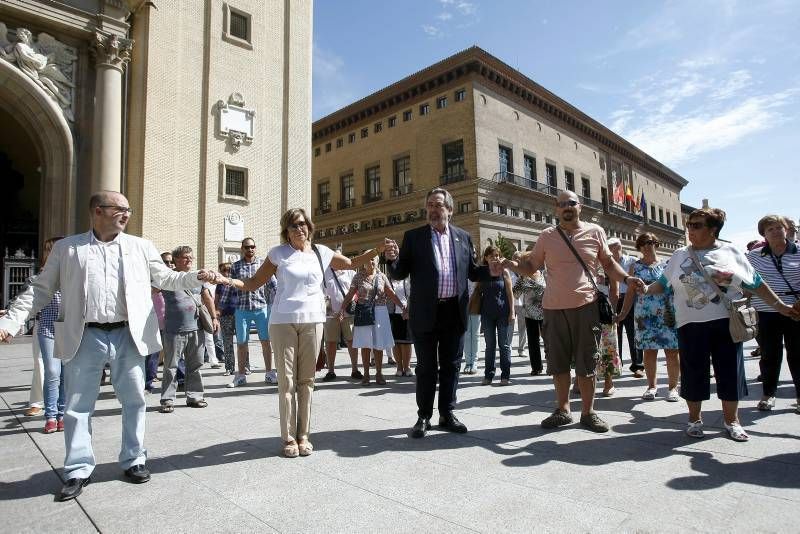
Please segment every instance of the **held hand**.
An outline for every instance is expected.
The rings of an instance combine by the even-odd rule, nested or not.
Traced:
[[[198,271],[197,277],[200,281],[212,283],[216,283],[217,278],[218,274],[213,271],[203,269],[203,270]]]
[[[408,320],[409,319],[409,315],[408,308],[404,308],[402,312],[402,317],[404,320]]]
[[[636,290],[638,294],[642,294],[646,291],[647,287],[641,279],[637,277],[629,276],[627,280],[627,286],[632,287]]]
[[[385,252],[387,245],[387,243],[385,239],[384,241],[375,246],[374,248],[378,254],[379,255]]]
[[[510,325],[514,325],[515,323],[516,317],[514,313],[511,313],[508,318],[508,321]]]
[[[392,261],[396,260],[399,253],[399,248],[396,242],[388,238],[385,238],[384,243],[384,254],[387,260]]]
[[[0,318],[4,317],[8,312],[6,309],[2,309],[1,311],[0,309]]]
[[[13,337],[7,330],[0,329],[0,341],[7,343],[9,343]]]
[[[789,306],[782,302],[776,304],[775,309],[780,313],[785,316],[789,317],[796,321],[800,321],[800,309],[793,306]]]
[[[220,327],[220,323],[218,319],[216,318],[214,318],[212,322],[213,328],[214,333],[217,333],[219,331]]]
[[[340,311],[335,314],[335,318],[340,322],[343,320],[344,314],[342,310],[340,308]]]
[[[497,277],[495,276],[500,276],[503,274],[504,266],[503,268],[504,262],[499,260],[490,260],[489,263],[489,270],[491,275]]]

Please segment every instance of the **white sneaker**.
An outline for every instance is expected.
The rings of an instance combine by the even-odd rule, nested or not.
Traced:
[[[229,388],[233,388],[241,386],[246,385],[247,379],[244,374],[236,374],[232,382],[228,383],[226,387]]]
[[[645,392],[643,393],[642,398],[642,399],[647,400],[654,400],[657,395],[657,388],[647,388]]]
[[[265,381],[269,384],[277,384],[278,381],[277,374],[276,370],[271,370],[266,372],[265,377]]]
[[[691,437],[696,438],[701,438],[704,436],[703,427],[703,421],[699,420],[695,422],[689,422],[686,430],[686,434]]]
[[[677,388],[672,388],[674,389],[669,389],[667,394],[665,398],[666,401],[671,402],[677,402],[681,399],[678,393]]]

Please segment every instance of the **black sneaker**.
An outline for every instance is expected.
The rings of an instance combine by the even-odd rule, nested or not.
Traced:
[[[594,432],[602,433],[609,431],[609,425],[604,421],[594,412],[588,413],[590,414],[582,415],[580,419],[580,424],[585,427]]]
[[[335,380],[338,376],[332,371],[328,371],[326,375],[324,376],[322,380],[326,382],[329,381]]]
[[[351,378],[354,379],[363,379],[363,375],[360,371],[356,370],[351,373]]]

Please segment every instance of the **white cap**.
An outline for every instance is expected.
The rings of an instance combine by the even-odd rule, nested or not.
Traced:
[[[620,239],[616,237],[611,237],[613,238],[608,239],[607,244],[610,246],[616,245],[620,245],[621,247],[621,241]]]

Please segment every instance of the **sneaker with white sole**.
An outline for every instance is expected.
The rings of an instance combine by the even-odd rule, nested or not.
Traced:
[[[726,423],[724,423],[724,427],[728,433],[731,439],[738,442],[745,442],[749,440],[749,436],[738,421],[734,421],[729,425]]]
[[[642,399],[647,400],[653,400],[656,398],[657,394],[657,388],[647,388],[645,392],[642,395]]]
[[[771,411],[775,406],[775,397],[769,397],[769,398],[759,401],[757,408],[760,411]]]
[[[674,389],[669,389],[667,394],[665,398],[666,401],[671,402],[678,402],[680,399],[679,392],[678,394],[677,388],[672,388]]]
[[[226,387],[229,388],[234,388],[246,385],[247,381],[246,375],[242,374],[236,374],[232,382],[228,383]]]
[[[265,373],[265,382],[269,384],[277,384],[278,382],[277,374],[276,370],[270,370]]]
[[[700,438],[704,437],[703,424],[702,419],[694,422],[689,422],[686,430],[686,434],[691,437],[696,438]]]

